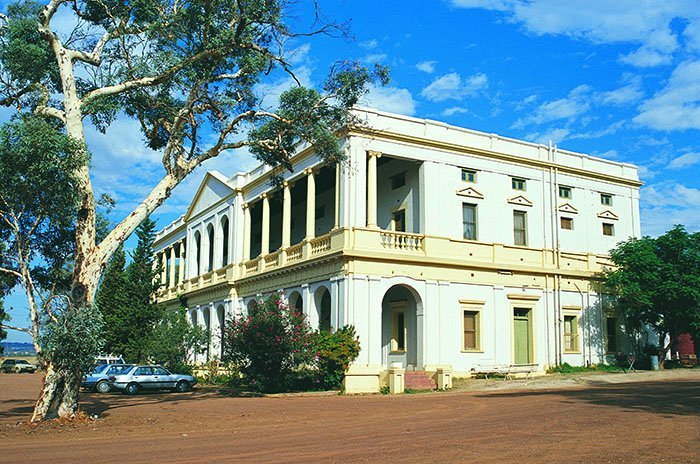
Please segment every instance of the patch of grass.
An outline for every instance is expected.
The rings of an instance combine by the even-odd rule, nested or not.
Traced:
[[[407,388],[403,390],[405,394],[417,394],[430,393],[434,390],[419,390]]]
[[[593,365],[589,367],[581,366],[572,366],[568,363],[564,363],[557,366],[553,366],[548,369],[547,373],[556,373],[565,374],[584,373],[607,372],[625,372],[621,367],[613,365],[603,364]]]

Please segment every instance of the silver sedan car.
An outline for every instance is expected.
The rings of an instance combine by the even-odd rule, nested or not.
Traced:
[[[116,375],[130,370],[133,366],[128,364],[101,364],[103,365],[96,366],[94,370],[82,378],[81,387],[100,393],[108,393],[111,389],[109,378]]]
[[[163,367],[155,365],[137,365],[116,375],[110,376],[109,379],[111,388],[132,395],[137,393],[141,390],[150,390],[167,389],[180,392],[187,392],[196,384],[197,380],[190,375],[172,374]]]

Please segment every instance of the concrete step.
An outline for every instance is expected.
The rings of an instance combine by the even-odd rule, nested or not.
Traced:
[[[436,389],[436,385],[432,378],[427,375],[425,371],[406,371],[404,377],[404,386],[406,389],[419,390],[431,390]]]

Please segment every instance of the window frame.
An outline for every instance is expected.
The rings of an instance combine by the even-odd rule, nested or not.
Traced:
[[[615,236],[615,231],[614,224],[612,223],[602,223],[602,232],[604,236],[608,236],[613,237]],[[610,233],[606,233],[606,227],[610,227],[609,228]]]
[[[391,212],[391,230],[395,232],[406,232],[407,230],[406,217],[406,208],[400,208]],[[403,230],[397,230],[396,225],[397,224],[396,217],[397,214],[402,214],[403,216]]]
[[[616,354],[620,352],[620,333],[619,318],[614,314],[605,314],[605,354]],[[609,321],[614,320],[614,332],[611,336],[610,332]],[[614,345],[613,348],[615,350],[610,350],[611,344],[611,337]]]
[[[527,218],[527,211],[515,210],[513,212],[513,222],[514,244],[516,246],[523,246],[528,247]],[[520,229],[516,229],[516,215],[522,215],[523,221],[523,227],[522,231],[523,235],[523,243],[518,243],[517,237],[517,233]]]
[[[565,230],[574,230],[574,219],[570,217],[566,217],[562,216],[560,218],[560,229]],[[564,222],[566,221],[569,223],[570,227],[564,227]]]
[[[562,330],[564,353],[581,353],[580,344],[579,319],[579,314],[565,313],[563,316],[563,330]],[[567,319],[571,319],[573,321],[570,325],[571,331],[567,331]],[[570,336],[569,340],[567,340],[567,336]]]
[[[462,202],[462,218],[463,232],[462,239],[467,240],[478,241],[478,205],[472,203]],[[466,237],[465,223],[464,212],[466,207],[473,208],[473,237]]]
[[[611,194],[604,193],[600,193],[600,199],[601,205],[608,206],[613,206],[613,195]]]
[[[407,301],[399,301],[390,303],[391,313],[391,336],[389,349],[391,354],[403,354],[407,352],[407,327],[406,323]],[[400,314],[403,324],[402,338],[403,340],[403,348],[399,342],[401,341],[399,337],[401,331],[398,325],[399,319]]]
[[[559,198],[566,199],[572,199],[573,193],[573,188],[568,186],[559,185],[558,188],[558,192]],[[568,192],[568,195],[562,195],[563,192]]]
[[[481,310],[473,307],[469,307],[461,306],[462,324],[462,352],[482,352],[481,341]],[[474,327],[473,331],[474,335],[474,347],[467,347],[467,335],[466,320],[468,314],[474,317]]]
[[[518,177],[511,177],[511,184],[512,190],[522,191],[526,191],[527,189],[527,179]]]
[[[477,171],[473,169],[463,168],[461,170],[461,179],[463,182],[476,183],[477,181]]]
[[[392,191],[406,186],[407,183],[406,178],[406,171],[402,171],[389,177],[390,183],[390,187]],[[399,180],[402,180],[399,186]]]

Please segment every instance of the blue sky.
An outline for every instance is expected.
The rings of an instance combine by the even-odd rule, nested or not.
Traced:
[[[320,86],[332,62],[346,58],[389,65],[393,80],[387,88],[373,88],[363,104],[385,110],[536,142],[555,142],[559,147],[638,165],[643,186],[641,190],[642,233],[656,236],[680,222],[692,231],[700,231],[700,85],[700,5],[697,1],[603,0],[482,0],[384,1],[320,1],[323,19],[340,23],[350,21],[351,38],[316,37],[287,43],[298,78],[306,85]],[[118,202],[112,218],[117,221],[129,212],[157,181],[162,172],[159,154],[144,149],[136,123],[120,118],[104,136],[87,127],[88,144],[94,156],[93,175],[96,191],[110,193]],[[173,197],[154,215],[160,228],[184,213],[206,169],[216,169],[228,176],[257,164],[246,152],[226,154],[204,165],[174,191]],[[258,90],[275,96],[292,84],[289,78],[275,76]],[[295,27],[309,26],[310,11],[302,0],[292,11]],[[24,320],[23,300],[16,296],[9,298],[16,324]],[[13,333],[9,340],[26,339]]]

